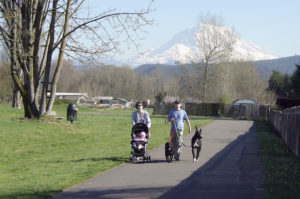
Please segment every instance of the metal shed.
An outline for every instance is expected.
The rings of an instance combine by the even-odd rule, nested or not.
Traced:
[[[250,99],[240,99],[233,102],[233,106],[234,112],[233,110],[234,116],[239,117],[250,118],[250,117],[254,118],[259,117],[259,106],[258,102],[255,101]]]

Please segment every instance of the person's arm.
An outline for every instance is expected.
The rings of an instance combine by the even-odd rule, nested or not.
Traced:
[[[170,111],[165,121],[165,124],[168,124],[168,122],[173,121],[174,121],[174,118],[172,118],[172,111]]]
[[[187,115],[185,111],[184,110],[184,114],[183,118],[186,122],[188,126],[189,130],[188,128],[188,133],[191,133],[191,127],[190,122]]]
[[[136,121],[135,123],[136,119],[136,114],[135,113],[137,112],[133,112],[132,117],[132,126],[135,125]]]
[[[188,128],[188,133],[191,133],[191,127],[190,122],[187,118],[186,122],[188,126],[189,130]]]
[[[170,122],[171,116],[171,114],[169,113],[165,121],[165,124],[169,124],[167,123]]]
[[[148,124],[146,124],[148,127],[149,129],[151,126],[151,120],[148,112],[144,112],[146,113],[146,123]]]

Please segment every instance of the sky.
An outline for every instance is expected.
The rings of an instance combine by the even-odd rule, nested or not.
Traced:
[[[172,39],[174,35],[188,28],[196,25],[200,15],[205,15],[208,13],[222,17],[226,26],[231,28],[234,27],[235,31],[245,40],[256,44],[262,48],[265,52],[280,57],[284,57],[296,55],[300,55],[300,0],[154,0],[151,7],[155,10],[148,16],[153,19],[155,24],[146,28],[147,32],[142,35],[145,39],[139,42],[143,45],[139,48],[143,51],[152,48],[156,48]],[[132,11],[147,7],[150,1],[148,0],[88,0],[92,8],[92,12],[97,12],[105,10],[109,8],[115,8],[121,11]],[[132,50],[124,50],[123,57],[135,57],[138,53],[133,47]]]

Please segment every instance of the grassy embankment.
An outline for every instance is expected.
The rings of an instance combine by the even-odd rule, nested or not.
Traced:
[[[260,154],[262,163],[266,174],[265,185],[267,196],[268,199],[281,199],[285,198],[292,199],[300,199],[300,159],[295,157],[288,151],[286,146],[282,140],[269,123],[264,121],[257,121],[256,126],[257,134],[260,145]]]
[[[62,104],[54,107],[59,116],[64,117],[61,121],[51,118],[43,118],[39,120],[28,120],[23,118],[23,111],[10,108],[9,105],[0,105],[0,198],[24,198],[37,199],[46,198],[72,185],[85,180],[99,173],[123,163],[128,159],[130,151],[130,146],[131,114],[133,110],[107,110],[102,112],[107,114],[79,114],[83,112],[95,111],[88,108],[79,107],[78,121],[74,122],[73,125],[66,121],[66,104]],[[149,142],[149,149],[156,147],[168,140],[169,134],[169,125],[164,125],[164,117],[152,117],[151,138],[151,142]],[[196,125],[201,126],[210,122],[212,120],[202,120],[191,119],[192,126]]]

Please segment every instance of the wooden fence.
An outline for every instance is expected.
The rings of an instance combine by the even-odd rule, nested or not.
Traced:
[[[153,114],[156,115],[168,115],[168,114],[170,111],[171,110],[174,108],[174,103],[168,103],[163,102],[159,103],[154,103],[153,110]]]
[[[269,120],[276,130],[281,134],[282,138],[285,142],[290,150],[297,156],[300,157],[300,106],[299,106],[288,109],[286,109],[282,111],[277,111],[271,110],[269,116]]]

